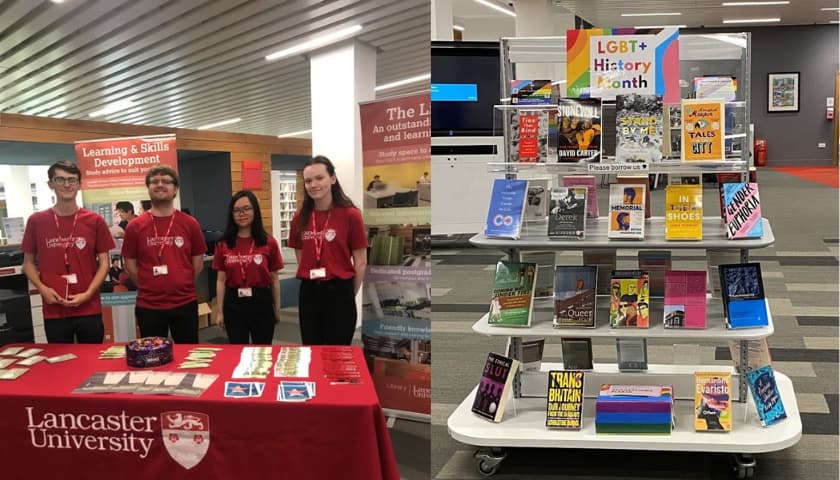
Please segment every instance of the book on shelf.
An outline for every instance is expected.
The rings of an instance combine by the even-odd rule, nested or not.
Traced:
[[[599,162],[601,157],[601,100],[597,98],[560,98],[557,104],[557,114],[558,132],[557,153],[558,163]]]
[[[597,266],[555,266],[554,284],[554,310],[553,327],[565,327],[569,326],[594,328],[596,320],[596,300]]]
[[[507,401],[511,394],[513,381],[520,361],[489,352],[471,410],[478,415],[494,422],[501,422]]]
[[[760,262],[738,264],[722,265],[718,267],[720,278],[726,326],[731,329],[768,326],[769,322],[769,317],[766,304]]]
[[[707,250],[706,255],[707,273],[708,287],[707,291],[715,298],[721,298],[722,294],[718,266],[724,264],[735,264],[741,262],[740,250],[731,249],[726,250]]]
[[[762,426],[767,427],[787,418],[773,370],[770,365],[764,365],[747,373],[747,382]]]
[[[587,188],[587,211],[586,209],[588,218],[598,218],[599,214],[597,190],[595,177],[591,175],[571,175],[571,176],[562,176],[562,183],[564,187],[574,187],[578,186]]]
[[[595,401],[595,426],[596,433],[647,434],[670,434],[675,425],[673,388],[669,386],[647,385],[625,385],[603,384]]]
[[[661,96],[642,94],[630,94],[626,95],[616,95],[616,163],[629,163],[640,162],[653,163],[660,162],[662,158],[661,148],[663,136],[663,105]]]
[[[527,262],[520,262],[498,261],[494,277],[488,324],[502,326],[529,327],[532,315],[535,280],[537,268],[536,264]]]
[[[650,177],[646,174],[621,174],[623,175],[616,175],[617,183],[621,184],[636,185],[644,185],[645,187],[644,207],[645,213],[645,219],[651,218],[650,195]]]
[[[548,159],[549,135],[549,112],[545,110],[530,110],[520,109],[513,115],[510,138],[510,151],[513,161],[524,163],[546,163]]]
[[[671,252],[667,250],[640,250],[638,253],[638,260],[639,270],[648,272],[650,283],[650,296],[655,297],[663,297],[665,293],[665,275],[667,271],[671,270],[672,263],[671,256]]]
[[[584,375],[584,371],[574,370],[559,371],[553,370],[548,372],[548,383],[546,413],[546,428],[556,429],[581,430],[582,422]]]
[[[551,189],[550,198],[547,235],[551,238],[559,239],[564,238],[574,238],[581,239],[585,238],[585,229],[587,194],[587,189],[583,187],[556,187]]]
[[[552,84],[551,80],[510,80],[510,90],[511,104],[516,105],[551,105]]]
[[[520,250],[519,255],[519,261],[526,263],[533,263],[537,265],[536,279],[535,283],[534,298],[552,298],[554,294],[554,288],[556,257],[555,252],[551,251],[528,251]]]
[[[527,199],[525,209],[524,218],[526,222],[544,222],[548,213],[549,197],[549,179],[540,178],[536,179],[528,179]]]
[[[732,430],[731,381],[731,374],[727,372],[703,372],[699,371],[694,373],[695,388],[694,403],[695,414],[694,419],[695,431],[711,431],[728,432]]]
[[[742,183],[742,174],[737,172],[722,172],[716,174],[716,177],[718,185],[720,216],[724,221],[726,218],[724,201],[725,201],[723,185],[729,183]],[[749,170],[748,181],[751,183],[757,183],[757,176],[755,167],[751,167]]]
[[[485,233],[487,237],[518,239],[521,231],[523,212],[527,198],[528,180],[504,179],[495,179],[493,184],[486,223]]]
[[[571,370],[592,370],[594,367],[593,361],[592,344],[590,338],[562,338],[561,341],[562,354],[564,369]]]
[[[693,271],[673,270],[665,273],[664,320],[664,328],[706,329],[706,271]]]
[[[731,239],[746,238],[761,238],[763,234],[763,228],[758,185],[759,184],[749,182],[745,183],[727,183],[723,185],[725,217],[727,237]]]
[[[545,337],[531,338],[523,338],[521,342],[522,346],[522,350],[521,354],[517,354],[514,349],[509,336],[506,347],[507,356],[511,358],[520,358],[520,369],[523,371],[540,371],[542,359],[544,353]]]
[[[631,327],[640,328],[649,328],[649,280],[647,272],[636,270],[614,270],[611,275],[610,298],[610,327],[615,328]]]
[[[617,262],[617,253],[615,249],[607,250],[583,250],[583,265],[597,266],[597,286],[596,291],[598,295],[610,295],[611,277],[612,271],[616,268]]]
[[[618,369],[621,371],[643,371],[648,369],[647,338],[616,338],[617,359]]]
[[[614,184],[610,185],[609,205],[609,219],[608,238],[643,239],[645,227],[644,211],[645,185]]]
[[[773,366],[773,364],[768,343],[765,337],[760,339],[746,340],[731,340],[728,342],[731,358],[738,373],[742,373],[740,368],[741,360],[741,342],[746,343],[746,358],[747,370],[756,369],[765,365]]]
[[[703,212],[703,194],[701,185],[667,185],[665,199],[665,240],[702,240]]]
[[[723,100],[715,99],[682,99],[682,123],[683,127],[682,138],[681,160],[685,162],[708,161],[725,161],[724,143],[725,121]]]

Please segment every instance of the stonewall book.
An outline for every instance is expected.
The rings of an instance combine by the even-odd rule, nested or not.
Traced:
[[[763,228],[759,195],[757,183],[728,183],[723,185],[724,197],[724,206],[727,237],[731,239],[746,238],[759,238],[763,236]]]
[[[601,156],[601,100],[596,98],[579,99],[575,98],[559,99],[557,109],[558,133],[557,154],[559,163],[598,162]]]
[[[610,327],[615,328],[626,327],[649,328],[649,280],[647,272],[636,270],[614,270],[611,277],[610,308]]]
[[[645,208],[644,202],[646,189],[644,185],[611,184],[610,189],[609,203],[610,213],[610,219],[608,233],[608,238],[643,239],[644,235],[645,220],[644,216]]]
[[[663,138],[663,108],[662,97],[657,95],[629,94],[629,95],[616,95],[616,163],[633,163],[638,162],[651,163],[660,162],[662,158],[661,150]]]
[[[501,422],[507,400],[510,396],[513,380],[520,361],[495,354],[490,352],[486,361],[482,375],[471,410],[478,415],[494,422]]]
[[[491,194],[485,230],[485,235],[489,237],[518,239],[521,229],[523,212],[527,196],[528,180],[495,179]]]
[[[556,429],[580,430],[582,425],[584,371],[549,371],[548,378],[547,404],[546,411],[546,427]]]
[[[587,189],[583,187],[556,187],[551,189],[550,196],[548,223],[548,238],[572,238],[581,239],[585,238],[585,228],[587,197]]]
[[[768,364],[747,373],[747,380],[750,391],[752,395],[761,424],[765,427],[772,425],[787,417],[781,398],[777,383],[776,383],[773,370]]]
[[[591,175],[574,175],[572,176],[566,176],[562,177],[562,183],[564,187],[582,186],[587,188],[587,216],[590,218],[598,218],[599,214],[597,190],[596,186],[595,177]]]
[[[597,266],[557,266],[555,270],[554,291],[554,312],[553,327],[560,327],[572,326],[577,327],[595,327],[596,311],[596,288]]]
[[[683,128],[682,137],[681,158],[682,162],[705,161],[725,161],[724,144],[725,121],[723,100],[707,99],[682,99],[682,122]]]
[[[665,240],[702,240],[703,202],[701,185],[667,185],[665,199]]]
[[[719,265],[718,270],[720,278],[722,298],[726,323],[727,328],[733,329],[742,328],[761,327],[769,325],[769,318],[766,304],[760,263],[750,263]]]
[[[537,267],[535,263],[498,261],[494,277],[491,304],[488,319],[488,324],[501,326],[530,327],[532,313],[536,271]]]
[[[695,412],[694,423],[695,431],[709,431],[730,432],[732,427],[731,386],[731,374],[727,372],[695,372],[694,376],[695,382]]]

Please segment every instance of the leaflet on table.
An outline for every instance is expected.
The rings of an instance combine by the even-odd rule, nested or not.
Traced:
[[[273,359],[272,354],[272,347],[268,346],[262,346],[260,347],[243,347],[239,361],[232,374],[232,378],[265,378],[270,372]]]
[[[265,382],[225,382],[225,397],[232,398],[238,398],[261,397],[265,387]]]
[[[316,394],[315,382],[303,382],[281,381],[278,386],[277,401],[292,402],[303,402],[314,398]]]
[[[360,368],[357,364],[353,356],[351,348],[346,346],[323,346],[321,350],[322,371],[325,378],[332,384],[360,384],[362,379]]]
[[[182,396],[198,397],[212,385],[219,375],[215,374],[200,374],[180,372],[132,371],[116,371],[114,372],[97,372],[88,377],[84,382],[74,389],[72,393],[124,393],[147,394],[168,394]]]
[[[282,346],[274,367],[274,377],[309,377],[309,368],[311,361],[311,347],[302,347]]]
[[[220,348],[204,347],[197,347],[188,351],[188,352],[184,360],[178,367],[180,369],[205,368],[209,367],[216,355],[216,351],[220,350]]]

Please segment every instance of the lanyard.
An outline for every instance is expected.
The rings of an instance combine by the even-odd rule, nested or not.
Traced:
[[[54,209],[52,211],[59,240],[62,245],[66,242],[72,242],[76,226],[79,213],[79,209],[77,207],[73,220],[71,231],[68,237],[62,237],[61,234],[59,224],[59,219]],[[72,247],[69,243],[64,248],[64,257],[65,267],[68,274],[70,273],[69,249]]]
[[[328,213],[321,232],[321,234],[319,237],[318,233],[315,215],[315,211],[313,210],[311,219],[313,228],[313,239],[315,250],[315,254],[316,266],[320,267],[321,263],[321,256],[323,243],[327,228],[328,222],[330,218],[331,214],[331,208]]]
[[[246,278],[247,276],[247,272],[246,270],[248,265],[253,258],[253,254],[255,245],[255,241],[252,237],[251,245],[247,255],[247,257],[243,257],[238,250],[236,251],[237,255],[238,263],[240,269],[242,285],[243,287],[247,286]],[[249,260],[246,262],[242,260]]]
[[[167,229],[160,246],[158,254],[158,263],[160,264],[162,261],[163,254],[167,239],[171,232],[172,227],[174,223],[176,212],[173,212],[172,216]],[[160,238],[159,235],[158,230],[156,226],[155,218],[150,211],[149,214],[151,218],[154,230],[155,238]]]

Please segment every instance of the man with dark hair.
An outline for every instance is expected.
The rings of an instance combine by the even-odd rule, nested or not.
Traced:
[[[203,254],[207,251],[202,231],[194,218],[175,209],[174,200],[178,191],[179,179],[176,171],[170,167],[158,164],[147,172],[146,181],[151,201],[151,210],[127,225],[122,251],[125,269],[137,288],[137,303],[135,313],[141,336],[171,336],[176,343],[198,343],[198,308],[195,281],[203,266]]]
[[[149,200],[142,200],[141,203],[141,213],[143,213],[147,212],[151,210],[151,201]]]
[[[115,238],[123,238],[128,222],[138,217],[134,214],[134,207],[132,203],[128,201],[120,201],[116,203],[115,207],[121,220],[117,226],[112,228],[112,233]]]
[[[48,343],[102,343],[104,336],[99,290],[109,270],[109,250],[115,246],[103,217],[96,213],[77,206],[76,197],[80,188],[81,172],[76,165],[68,162],[57,162],[48,169],[49,185],[56,195],[56,203],[51,209],[35,213],[28,219],[22,245],[24,255],[23,270],[30,282],[37,288],[43,299],[44,326]]]

